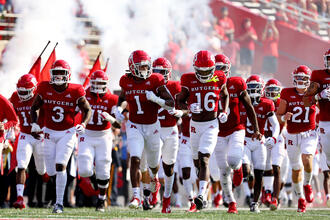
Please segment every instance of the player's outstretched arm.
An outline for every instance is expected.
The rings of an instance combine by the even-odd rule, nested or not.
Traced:
[[[259,128],[255,111],[251,102],[251,100],[246,90],[245,90],[241,92],[240,97],[240,102],[241,100],[246,110],[247,116],[253,127],[254,131],[254,133],[252,137],[253,139],[256,138],[257,140],[261,140],[262,139],[262,135],[260,133]]]
[[[84,96],[80,98],[79,98],[78,102],[78,106],[80,109],[82,113],[82,124],[87,125],[87,124],[89,121],[91,117],[92,112],[91,109],[91,108],[85,96]]]
[[[43,103],[43,102],[42,98],[38,95],[36,95],[36,96],[31,107],[30,115],[31,119],[31,123],[37,123],[38,119],[38,110],[42,107]]]
[[[189,92],[187,88],[183,87],[181,87],[181,92],[176,95],[176,104],[179,109],[184,110],[188,110],[187,100],[189,96]]]
[[[303,97],[303,101],[305,106],[308,107],[313,106],[311,105],[316,104],[317,100],[315,98],[315,94],[316,96],[319,88],[319,84],[316,82],[311,82],[310,85],[307,90]]]

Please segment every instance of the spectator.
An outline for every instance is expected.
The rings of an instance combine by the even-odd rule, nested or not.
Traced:
[[[77,44],[77,48],[79,51],[80,58],[83,60],[83,65],[81,69],[79,74],[79,78],[83,81],[84,81],[89,73],[89,66],[90,59],[88,53],[85,48],[86,43],[85,42],[84,40],[80,40]]]
[[[5,4],[6,4],[6,0],[0,0],[0,12],[1,14],[4,10]]]
[[[311,2],[308,6],[308,11],[312,13],[303,13],[304,15],[309,17],[313,19],[314,19],[314,21],[310,20],[304,19],[303,26],[306,31],[314,33],[317,33],[318,29],[319,31],[319,27],[318,23],[314,22],[318,20],[318,13],[316,4],[312,3]]]
[[[230,59],[231,63],[231,72],[235,74],[237,69],[239,65],[239,55],[240,45],[234,39],[234,35],[232,32],[231,34],[227,34],[228,42],[224,45],[222,49],[224,54]]]
[[[263,53],[264,57],[263,60],[262,71],[265,73],[275,73],[277,72],[278,60],[278,50],[279,34],[278,29],[277,29],[273,20],[268,20],[262,34],[263,49]]]
[[[219,26],[223,29],[225,34],[229,34],[234,33],[235,29],[234,24],[231,18],[228,17],[229,12],[227,7],[223,7],[222,9],[221,7],[221,18],[219,20]]]
[[[241,69],[245,74],[250,75],[252,69],[253,61],[254,63],[255,42],[258,38],[255,30],[251,23],[251,19],[246,17],[243,21],[240,35],[237,39],[240,44],[240,61]]]
[[[281,7],[277,9],[276,15],[274,16],[276,16],[276,20],[282,22],[288,23],[289,20],[287,15],[286,13],[283,9],[285,8],[285,4],[281,4]]]

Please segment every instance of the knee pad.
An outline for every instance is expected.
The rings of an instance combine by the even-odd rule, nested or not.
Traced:
[[[237,157],[229,156],[227,157],[228,163],[228,164],[231,168],[235,170],[240,168],[241,164],[242,164],[241,161],[242,161],[241,158]]]
[[[86,167],[79,167],[78,172],[79,175],[83,177],[89,177],[93,175],[93,169],[89,169]]]
[[[299,161],[292,163],[291,166],[293,170],[301,170],[299,169],[303,168],[303,166],[300,162],[299,164]]]

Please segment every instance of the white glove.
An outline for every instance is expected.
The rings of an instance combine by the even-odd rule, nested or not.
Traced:
[[[120,123],[125,119],[125,116],[120,112],[122,112],[122,108],[119,106],[113,106],[112,109],[111,113],[115,115],[116,120]]]
[[[319,98],[325,99],[329,99],[330,101],[330,87],[327,88],[321,91],[319,95],[321,97]]]
[[[158,99],[160,98],[158,97],[151,91],[145,90],[147,91],[145,91],[147,100],[151,101],[156,103],[157,102],[157,98]]]
[[[117,120],[107,112],[102,112],[100,115],[103,120],[108,121],[112,124]]]
[[[268,137],[265,141],[265,145],[270,151],[272,148],[276,143],[276,138],[272,137]]]
[[[42,133],[42,129],[40,127],[37,123],[32,123],[31,126],[32,126],[31,129],[31,133],[38,133],[36,134],[41,133]]]
[[[10,128],[12,129],[9,129],[6,135],[6,139],[11,141],[14,142],[15,142],[15,137],[16,139],[15,132],[14,128]]]
[[[173,110],[168,110],[168,112],[169,114],[174,116],[178,118],[181,118],[183,115],[183,111],[182,110],[172,109]]]
[[[76,125],[75,128],[76,132],[80,135],[82,135],[85,131],[85,127],[87,126],[83,123]]]
[[[221,112],[218,117],[220,121],[220,123],[226,123],[228,118],[228,116],[226,112]]]
[[[202,112],[202,110],[200,106],[200,103],[192,103],[190,106],[190,111],[195,114],[198,114]]]

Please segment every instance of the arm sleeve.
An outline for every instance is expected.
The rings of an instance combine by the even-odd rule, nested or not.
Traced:
[[[277,139],[278,136],[280,132],[280,127],[279,123],[275,114],[272,115],[272,116],[268,118],[268,120],[270,124],[270,128],[272,132],[272,136]]]

